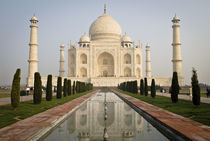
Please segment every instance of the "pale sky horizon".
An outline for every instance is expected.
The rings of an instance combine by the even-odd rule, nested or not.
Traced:
[[[79,0],[75,1],[71,0],[35,0],[23,0],[19,1],[13,0],[2,0],[0,3],[0,15],[1,19],[0,26],[0,86],[5,85],[11,85],[14,74],[17,68],[21,68],[21,84],[25,86],[28,73],[29,40],[30,38],[30,18],[35,14],[39,21],[38,26],[38,39],[39,71],[42,77],[46,77],[49,73],[57,77],[59,73],[59,56],[60,44],[65,44],[65,74],[67,77],[67,57],[68,44],[71,39],[73,43],[80,41],[78,40],[84,33],[88,34],[91,23],[103,13],[104,2],[106,3],[107,13],[115,19],[121,26],[123,35],[126,32],[137,45],[139,39],[143,44],[143,74],[145,77],[145,46],[148,42],[151,47],[151,58],[152,76],[157,77],[172,77],[172,27],[171,21],[175,14],[180,18],[181,52],[183,61],[182,68],[182,72],[185,79],[185,84],[190,85],[193,66],[198,72],[198,79],[200,83],[210,84],[210,67],[209,63],[210,45],[209,38],[210,40],[210,1],[208,0],[148,0],[86,0],[88,1]]]

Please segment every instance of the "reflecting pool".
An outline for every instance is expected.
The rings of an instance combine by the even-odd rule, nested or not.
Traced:
[[[75,111],[62,123],[55,128],[47,137],[42,140],[47,141],[102,141],[106,140],[111,141],[137,141],[141,140],[150,141],[154,140],[164,141],[169,140],[163,135],[155,128],[140,115],[137,113],[128,105],[112,92],[98,92],[85,103],[83,104]]]

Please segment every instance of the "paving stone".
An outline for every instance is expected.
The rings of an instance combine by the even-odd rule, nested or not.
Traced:
[[[38,114],[28,118],[15,123],[6,127],[0,129],[0,141],[23,141],[28,140],[35,135],[39,133],[44,129],[48,127],[53,123],[55,122],[60,118],[61,118],[67,114],[74,108],[79,105],[84,101],[89,98],[98,91],[95,91],[78,98],[64,104],[50,109]]]
[[[166,125],[181,133],[190,139],[194,141],[210,141],[210,126],[207,126],[192,120],[181,116],[170,112],[152,105],[148,103],[142,101],[133,97],[123,94],[114,90],[113,90],[115,93],[126,99],[134,105],[138,107],[146,113],[153,117],[155,119],[156,119]]]

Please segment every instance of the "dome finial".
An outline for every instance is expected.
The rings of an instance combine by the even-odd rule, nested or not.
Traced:
[[[106,14],[106,4],[104,4],[104,14]]]

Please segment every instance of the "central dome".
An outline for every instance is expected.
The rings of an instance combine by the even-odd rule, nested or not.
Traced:
[[[121,36],[121,31],[122,33],[120,25],[110,16],[105,13],[104,14],[96,19],[91,25],[89,30],[89,34],[91,38],[91,40],[106,39],[113,39],[120,40]]]

